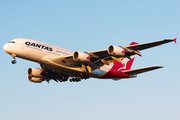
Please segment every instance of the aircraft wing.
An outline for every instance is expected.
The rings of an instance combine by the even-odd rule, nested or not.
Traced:
[[[134,75],[146,72],[157,69],[162,68],[162,66],[150,66],[152,67],[147,67],[135,69],[123,71],[122,72],[130,75]]]
[[[128,49],[137,50],[142,50],[157,46],[170,42],[174,41],[176,44],[176,40],[177,38],[173,39],[166,39],[152,42],[145,43],[134,45],[128,46],[124,46],[127,47]]]
[[[174,41],[176,44],[176,40],[177,38],[173,39],[167,39],[151,42],[139,44],[136,43],[135,45],[123,46],[122,45],[122,49],[123,47],[129,56],[136,54],[140,55],[141,56],[139,51],[138,53],[138,51],[146,49],[157,46],[170,42]],[[110,57],[109,53],[108,55],[108,50],[106,49],[104,50],[89,52],[88,53],[95,56],[97,59],[98,57],[101,58]]]
[[[130,59],[132,58],[130,56],[137,54],[137,55],[141,56],[141,53],[138,51],[142,50],[157,46],[170,42],[174,41],[176,44],[176,40],[177,38],[173,39],[166,39],[152,42],[144,43],[140,44],[133,42],[128,46],[122,46],[122,48],[124,48],[126,52],[126,55],[124,57],[126,57]],[[108,64],[115,61],[120,62],[120,59],[124,58],[123,57],[113,56],[109,55],[107,48],[106,50],[102,50],[98,51],[88,52],[89,54],[94,55],[97,59],[98,57],[100,58],[95,60],[97,61],[94,61],[94,65],[95,64],[100,67],[101,66],[105,64]]]
[[[49,58],[51,61],[63,66],[69,67],[69,69],[80,68],[84,71],[86,67],[87,68],[89,72],[90,72],[104,65],[107,65],[111,63],[112,62],[116,61],[121,63],[120,59],[124,58],[122,57],[126,57],[130,59],[132,58],[130,56],[137,54],[137,55],[141,56],[141,53],[138,51],[142,50],[157,46],[170,42],[174,41],[176,44],[176,38],[174,39],[167,39],[151,42],[139,44],[136,43],[132,45],[132,44],[129,46],[122,46],[122,47],[126,52],[125,56],[115,56],[111,55],[108,53],[108,49],[95,51],[85,52],[84,53],[88,54],[91,58],[91,60],[89,62],[85,61],[76,61],[73,59],[73,55],[65,56],[61,57],[63,56],[51,57]],[[139,72],[145,71],[145,72],[152,69],[157,69],[157,67],[150,67],[152,68],[140,69]],[[119,45],[118,47],[120,47]],[[137,70],[136,71],[137,73]]]

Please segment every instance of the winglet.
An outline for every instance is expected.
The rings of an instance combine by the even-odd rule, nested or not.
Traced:
[[[177,38],[176,38],[172,40],[176,43],[178,42],[176,42]]]
[[[138,43],[134,42],[133,42],[128,46],[139,44]]]

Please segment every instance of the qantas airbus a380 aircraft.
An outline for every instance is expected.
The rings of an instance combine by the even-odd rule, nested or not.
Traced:
[[[167,39],[146,43],[140,44],[133,42],[128,46],[123,46],[109,45],[108,49],[96,51],[87,52],[75,51],[75,52],[38,41],[30,39],[19,38],[12,40],[3,47],[4,51],[11,55],[13,58],[12,64],[16,64],[16,57],[19,57],[28,60],[36,62],[40,64],[41,68],[28,68],[28,80],[32,82],[39,83],[43,81],[47,81],[48,82],[53,79],[53,80],[63,82],[68,80],[68,78],[70,82],[77,82],[82,80],[80,79],[86,79],[91,77],[95,78],[108,79],[118,80],[124,78],[134,78],[138,74],[149,71],[157,69],[162,68],[161,66],[154,66],[130,70],[136,54],[140,56],[142,55],[139,51],[153,47],[170,42],[174,41],[176,44],[176,39]]]

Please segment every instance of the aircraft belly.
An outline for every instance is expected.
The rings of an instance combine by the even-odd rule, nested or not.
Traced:
[[[110,65],[105,65],[101,67],[99,68],[101,69],[97,69],[91,72],[90,75],[91,77],[100,78],[101,78],[108,73],[108,71],[112,68],[114,64],[112,63],[108,64]]]
[[[100,78],[106,74],[107,72],[106,71],[102,71],[102,70],[97,69],[88,74],[92,77],[99,78]]]

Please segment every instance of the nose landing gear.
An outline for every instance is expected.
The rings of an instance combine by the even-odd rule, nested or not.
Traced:
[[[17,63],[17,61],[15,60],[13,60],[12,63],[13,64]]]
[[[10,55],[12,56],[14,60],[12,62],[12,64],[18,63],[17,62],[15,58],[17,56],[14,54]]]

